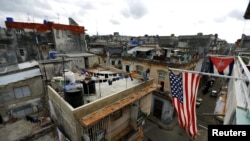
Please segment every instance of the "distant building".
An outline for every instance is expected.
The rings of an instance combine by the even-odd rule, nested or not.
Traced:
[[[67,25],[59,24],[44,20],[43,23],[36,23],[16,22],[13,18],[7,17],[5,22],[6,26],[6,29],[1,29],[0,46],[3,54],[0,59],[4,63],[6,63],[1,65],[11,65],[18,62],[20,63],[34,59],[39,60],[44,60],[48,59],[52,57],[54,53],[62,53],[85,52],[86,48],[85,35],[85,28],[74,23],[74,25]],[[70,18],[70,23],[73,24],[73,19]]]

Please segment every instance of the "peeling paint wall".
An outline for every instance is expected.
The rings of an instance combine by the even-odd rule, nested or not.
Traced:
[[[29,79],[22,81],[20,81],[16,83],[12,83],[4,87],[1,87],[0,90],[0,110],[1,114],[5,115],[10,114],[11,110],[12,111],[14,112],[11,114],[17,114],[18,110],[14,110],[17,109],[21,110],[28,107],[32,108],[32,111],[29,112],[33,113],[34,111],[34,113],[39,111],[43,109],[44,105],[44,101],[45,93],[43,81],[41,78],[42,77],[36,77],[34,78]],[[27,86],[28,86],[31,95],[26,97],[18,98],[17,99],[14,92],[14,88],[19,88],[23,87]]]
[[[75,34],[71,32],[68,30],[59,30],[53,29],[54,36],[56,48],[56,51],[59,53],[63,53],[76,52],[80,53],[81,52],[85,52],[86,48],[85,47],[85,42],[84,35],[82,34]]]
[[[1,35],[0,36],[0,67],[4,67],[10,65],[17,64],[17,59],[16,52],[15,47],[16,49],[16,42],[15,44],[16,39],[13,35],[13,31],[9,30],[7,30],[4,28],[0,28]]]
[[[156,100],[158,100],[162,102],[163,104],[162,109],[161,120],[160,118],[161,122],[162,122],[167,124],[172,121],[174,112],[174,108],[171,102],[171,101],[166,100],[160,97],[154,95],[152,101],[153,105],[152,103],[152,112],[154,112],[153,110],[155,105],[154,102]],[[150,114],[153,115],[153,113]]]

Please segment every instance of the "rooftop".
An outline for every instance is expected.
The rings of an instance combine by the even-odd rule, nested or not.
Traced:
[[[111,70],[107,68],[98,67],[96,68],[87,69],[86,72],[92,76],[90,78],[87,74],[83,74],[79,71],[74,73],[74,79],[75,82],[73,86],[75,88],[83,88],[83,97],[84,102],[82,103],[86,104],[90,102],[93,102],[104,97],[118,93],[135,86],[143,83],[145,82],[141,79],[143,78],[138,75],[128,76],[123,72],[120,72],[115,70]],[[58,88],[58,81],[56,81],[52,83],[52,88],[56,89],[57,86]],[[61,88],[61,91],[58,91],[58,95],[59,93],[63,98],[63,92]],[[63,79],[63,77],[55,77],[55,79]],[[84,78],[87,78],[91,80],[87,80]],[[86,90],[88,91],[84,91],[84,89]],[[67,76],[66,73],[65,76]],[[61,87],[63,87],[62,84]],[[67,86],[64,87],[67,88]],[[93,83],[88,83],[91,82]],[[84,85],[87,84],[89,85]]]

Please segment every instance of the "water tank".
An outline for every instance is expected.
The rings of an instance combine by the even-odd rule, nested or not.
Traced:
[[[6,18],[7,22],[14,22],[14,19],[12,17],[8,17]]]
[[[89,81],[82,81],[83,89],[84,90],[84,94],[95,94],[96,92],[95,81],[91,80]]]
[[[72,89],[65,91],[64,99],[74,108],[76,108],[84,104],[83,96],[82,91],[83,90],[79,89],[75,88],[76,89]]]
[[[49,55],[50,59],[55,59],[56,57],[57,52],[55,51],[49,51]]]
[[[47,20],[43,20],[43,24],[48,24],[48,21]]]
[[[75,83],[76,79],[75,81],[75,74],[71,71],[66,71],[65,74],[65,78],[67,82],[67,80],[71,83]]]

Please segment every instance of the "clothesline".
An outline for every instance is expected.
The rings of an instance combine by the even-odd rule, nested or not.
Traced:
[[[227,78],[239,80],[248,81],[248,82],[250,81],[246,78],[237,77],[224,75],[209,73],[201,72],[197,71],[193,71],[180,69],[172,68],[167,68],[170,70],[184,72],[186,72],[198,74],[205,75],[218,77]]]

